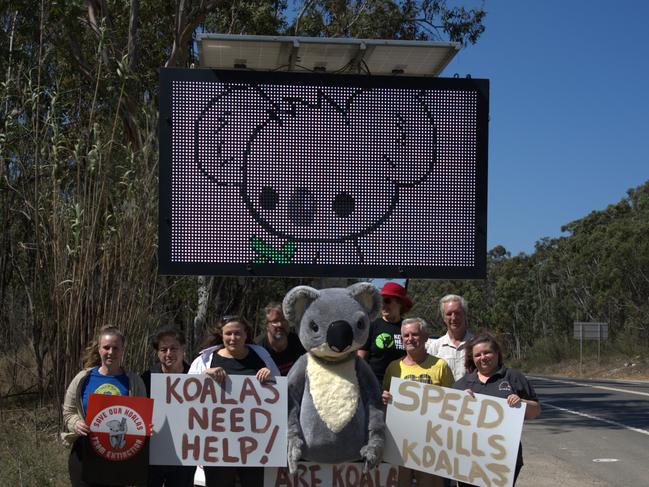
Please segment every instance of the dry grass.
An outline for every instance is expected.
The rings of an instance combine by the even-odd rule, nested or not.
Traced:
[[[0,412],[0,429],[2,433],[0,437],[0,485],[7,486],[35,487],[40,486],[65,486],[70,484],[67,473],[67,459],[69,450],[58,440],[57,408],[53,406],[41,408],[12,408],[3,406]]]
[[[25,344],[6,352],[0,356],[0,398],[12,397],[30,391],[37,392],[36,383],[37,382],[36,365],[32,351]]]
[[[548,364],[538,368],[530,367],[528,371],[532,373],[548,375],[597,379],[640,380],[649,380],[649,360],[640,355],[636,355],[631,357],[625,356],[602,357],[599,362],[596,357],[585,357],[580,369],[579,358],[568,360],[564,360],[554,364]]]

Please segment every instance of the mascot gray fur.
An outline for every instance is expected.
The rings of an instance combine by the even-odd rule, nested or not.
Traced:
[[[381,303],[379,291],[370,283],[363,282],[344,288],[334,288],[319,290],[306,286],[299,286],[290,290],[283,301],[283,310],[287,319],[299,329],[300,340],[307,353],[298,359],[288,374],[288,466],[291,473],[295,472],[299,459],[322,463],[339,463],[364,460],[366,470],[377,465],[381,460],[385,437],[380,385],[366,362],[355,353],[367,340],[370,322],[378,315]]]

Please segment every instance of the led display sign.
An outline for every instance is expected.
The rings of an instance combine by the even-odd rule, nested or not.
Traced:
[[[478,278],[486,276],[486,237],[488,88],[487,80],[233,71],[197,69],[163,69],[161,73],[160,106],[160,216],[159,243],[160,273],[168,274],[367,277]]]

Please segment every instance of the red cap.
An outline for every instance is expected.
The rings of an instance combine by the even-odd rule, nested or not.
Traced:
[[[405,288],[397,283],[393,282],[387,282],[383,287],[380,292],[381,296],[392,297],[400,300],[403,305],[403,313],[407,312],[411,309],[413,304],[411,299],[407,294]]]

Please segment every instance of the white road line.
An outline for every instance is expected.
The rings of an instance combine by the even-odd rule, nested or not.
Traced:
[[[540,407],[549,407],[558,410],[590,419],[603,422],[618,427],[639,433],[644,434],[649,436],[649,431],[638,428],[631,427],[622,423],[595,416],[585,413],[564,408],[551,404],[547,402],[542,402]]]
[[[649,397],[649,393],[630,390],[626,389],[603,386],[594,385],[590,384],[564,380],[556,379],[552,379],[544,377],[526,376],[529,378],[537,380],[543,380],[565,384],[570,385],[574,385],[591,388],[625,393],[639,395]]]

